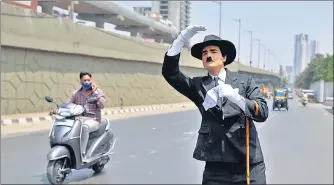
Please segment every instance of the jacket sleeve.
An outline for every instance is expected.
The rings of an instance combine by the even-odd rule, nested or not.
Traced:
[[[75,98],[78,91],[79,90],[74,90],[76,91],[73,91],[71,95],[66,101],[66,103],[75,103]]]
[[[96,91],[97,97],[98,100],[96,104],[99,109],[103,109],[106,103],[106,101],[105,96],[102,90],[98,88]]]
[[[173,56],[168,56],[166,52],[164,59],[162,67],[162,74],[165,79],[173,88],[196,104],[198,100],[195,87],[194,86],[194,80],[181,72],[179,68],[179,66],[180,54]]]
[[[260,89],[255,83],[251,76],[250,78],[249,76],[246,91],[246,106],[251,119],[257,122],[265,122],[268,117],[268,108],[267,103],[263,97],[262,97]]]

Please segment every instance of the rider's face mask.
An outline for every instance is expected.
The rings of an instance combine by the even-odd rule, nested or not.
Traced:
[[[82,83],[82,87],[85,89],[90,89],[92,87],[92,83],[87,81],[86,81]]]

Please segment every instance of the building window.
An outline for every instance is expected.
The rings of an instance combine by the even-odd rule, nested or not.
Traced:
[[[159,9],[168,9],[168,6],[164,5],[159,7],[161,8]]]
[[[160,14],[163,15],[168,14],[168,11],[160,11]]]

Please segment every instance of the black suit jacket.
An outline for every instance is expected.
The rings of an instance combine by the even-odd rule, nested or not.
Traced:
[[[179,68],[179,64],[180,54],[173,56],[165,56],[162,69],[162,73],[165,79],[172,87],[195,103],[202,115],[202,120],[196,147],[194,151],[193,157],[198,160],[207,161],[215,161],[241,163],[245,162],[246,143],[245,142],[245,126],[246,118],[250,120],[250,163],[254,163],[263,161],[263,156],[256,128],[253,121],[264,122],[268,116],[268,109],[266,101],[263,99],[258,86],[254,82],[250,76],[232,72],[226,69],[226,76],[225,83],[230,85],[234,88],[239,88],[239,94],[246,99],[246,109],[244,113],[237,105],[231,102],[227,98],[223,98],[221,109],[218,105],[205,111],[202,105],[207,91],[215,86],[210,75],[191,78],[181,72]]]

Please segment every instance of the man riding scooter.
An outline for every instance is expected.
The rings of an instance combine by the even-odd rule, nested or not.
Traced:
[[[83,123],[82,136],[81,135],[82,143],[82,147],[81,145],[83,157],[84,155],[83,161],[87,161],[86,154],[86,150],[89,138],[89,134],[98,130],[99,128],[99,124],[101,121],[101,111],[104,107],[106,101],[105,98],[104,94],[101,89],[97,87],[97,86],[92,80],[92,76],[90,73],[86,72],[81,72],[79,76],[82,87],[80,89],[73,91],[72,95],[67,101],[67,103],[73,103],[79,105],[85,106],[89,112],[91,112],[95,114],[93,118],[92,116],[88,117],[89,116],[82,117],[83,120],[92,119],[96,119],[96,123],[95,121],[84,121]],[[96,97],[97,99],[97,103],[95,104],[86,104],[86,100],[92,97]],[[54,109],[50,111],[50,115],[55,114],[56,110]]]
[[[308,95],[305,93],[303,93],[302,99],[302,103],[304,107],[308,102]]]

